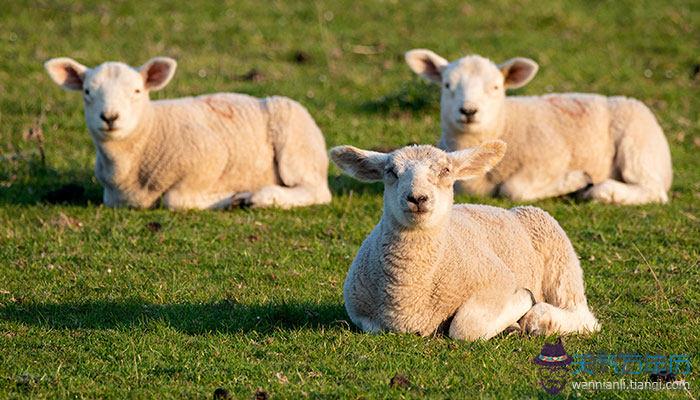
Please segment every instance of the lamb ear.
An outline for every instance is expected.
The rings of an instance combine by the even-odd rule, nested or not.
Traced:
[[[61,57],[51,59],[45,62],[44,67],[53,81],[62,87],[67,90],[82,90],[85,73],[89,68],[70,58]]]
[[[330,150],[330,156],[334,163],[346,173],[351,176],[359,180],[369,182],[382,180],[385,166],[389,158],[389,154],[364,150],[351,146],[338,146]]]
[[[516,89],[524,86],[534,78],[539,68],[538,64],[534,61],[528,58],[517,57],[506,61],[498,66],[504,77],[505,83],[505,88],[510,89]]]
[[[507,146],[505,142],[498,140],[483,143],[479,146],[470,148],[463,150],[449,153],[449,157],[452,159],[453,167],[456,172],[458,179],[464,180],[474,178],[485,174],[500,162],[505,154]]]
[[[405,60],[409,67],[417,74],[430,81],[440,83],[442,80],[442,72],[449,63],[446,59],[427,49],[416,49],[408,51],[405,55]]]
[[[159,90],[166,86],[173,76],[176,69],[177,63],[174,59],[166,57],[155,57],[147,62],[138,69],[144,80],[144,86],[147,90],[152,91]]]

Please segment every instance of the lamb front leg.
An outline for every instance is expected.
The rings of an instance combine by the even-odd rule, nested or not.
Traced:
[[[564,309],[544,302],[540,302],[533,306],[522,318],[519,322],[522,331],[532,335],[550,335],[555,334],[562,335],[574,333],[584,334],[600,331],[600,324],[585,303],[569,309]]]
[[[449,336],[454,339],[474,341],[480,339],[488,339],[502,332],[507,328],[517,323],[532,307],[536,303],[533,295],[528,289],[519,288],[510,296],[500,296],[492,294],[485,296],[480,296],[477,292],[459,308],[453,319],[449,329]]]
[[[232,203],[233,206],[266,207],[278,207],[284,209],[295,207],[306,206],[314,204],[322,204],[330,202],[330,195],[324,187],[314,187],[310,185],[301,185],[293,187],[288,187],[276,185],[268,185],[255,192],[240,192],[233,196]]]
[[[104,186],[103,197],[103,201],[104,205],[112,208],[123,207],[129,207],[137,209],[146,209],[152,207],[160,197],[160,194],[156,192],[146,191],[123,192],[119,190]]]
[[[173,210],[202,209],[216,210],[230,208],[233,204],[234,193],[224,193],[182,192],[172,190],[164,194],[163,199],[163,205],[167,208]]]
[[[540,177],[534,177],[529,174],[521,173],[517,173],[504,182],[499,189],[499,194],[504,197],[517,201],[531,201],[546,198],[557,197],[572,193],[585,188],[591,183],[591,178],[586,172],[578,170],[566,172],[563,176],[547,179]]]

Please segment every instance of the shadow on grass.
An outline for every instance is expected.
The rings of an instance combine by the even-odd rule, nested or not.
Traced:
[[[335,327],[351,329],[342,303],[288,303],[242,304],[230,301],[198,304],[187,303],[169,304],[149,304],[135,299],[120,301],[99,301],[80,303],[8,304],[0,309],[0,319],[52,329],[127,329],[133,327],[145,327],[154,322],[161,322],[185,334],[196,335],[214,332],[239,333],[254,332],[268,334],[278,330],[286,330],[317,329]]]
[[[4,187],[0,191],[0,204],[31,205],[43,203],[48,204],[62,204],[84,206],[91,204],[97,205],[102,204],[102,187],[94,181],[92,171],[66,170],[59,170],[36,163],[32,163],[21,171],[9,173],[0,170],[0,181],[11,181],[11,185]],[[351,192],[360,193],[379,194],[383,193],[383,186],[379,183],[363,183],[344,175],[338,175],[327,178],[333,196],[344,196]]]
[[[384,186],[383,188],[383,183],[379,182],[375,183],[371,183],[361,182],[353,178],[343,174],[339,175],[329,176],[328,183],[333,196],[345,196],[352,192],[360,194],[383,194]]]
[[[54,204],[86,205],[91,204],[102,204],[102,187],[93,180],[93,171],[83,170],[59,170],[43,164],[35,160],[28,160],[9,168],[0,168],[0,181],[9,183],[0,193],[0,204],[9,204],[28,205],[41,203]]]
[[[440,91],[438,87],[418,79],[403,82],[397,89],[378,98],[362,103],[357,107],[358,111],[369,113],[379,113],[390,114],[400,112],[408,112],[413,114],[422,112],[439,113],[439,108],[440,100],[439,95]]]
[[[0,190],[0,204],[31,205],[43,203],[48,204],[60,204],[84,206],[91,204],[97,205],[102,204],[102,186],[96,182],[92,170],[61,170],[45,165],[35,160],[23,160],[21,165],[17,165],[13,168],[0,168],[0,183],[5,182],[11,183]],[[334,196],[344,196],[351,192],[358,193],[379,194],[383,193],[383,187],[381,183],[364,183],[343,174],[328,177],[328,183]],[[394,149],[377,149],[384,151],[390,151]]]

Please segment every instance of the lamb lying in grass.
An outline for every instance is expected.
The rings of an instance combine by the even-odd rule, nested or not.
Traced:
[[[505,96],[505,89],[522,87],[533,78],[539,67],[534,61],[517,57],[499,65],[479,56],[469,56],[450,62],[428,50],[419,49],[406,52],[406,61],[413,71],[427,79],[442,84],[441,111],[442,136],[438,147],[452,151],[462,149],[495,139],[504,140],[508,145],[508,151],[502,162],[488,174],[460,185],[466,192],[482,195],[499,195],[522,201],[565,195],[592,186],[583,192],[583,197],[606,203],[635,204],[655,202],[666,203],[672,179],[672,167],[668,143],[652,112],[640,101],[624,97],[606,97],[594,94],[570,93],[531,97]]]
[[[388,154],[362,150],[349,146],[337,147],[331,150],[331,159],[344,171],[362,181],[384,181],[384,210],[380,221],[363,243],[348,273],[344,286],[345,307],[352,321],[363,330],[368,332],[391,331],[430,335],[444,323],[449,323],[449,337],[467,340],[488,339],[517,323],[524,331],[537,334],[594,332],[601,328],[587,305],[582,272],[577,256],[566,234],[555,220],[543,210],[532,207],[518,207],[508,210],[482,205],[453,205],[453,185],[456,179],[469,179],[482,175],[500,160],[507,148],[502,141],[494,141],[475,148],[448,153],[431,146],[413,146],[400,149]]]
[[[104,203],[109,206],[152,207],[160,198],[165,206],[172,209],[217,209],[239,204],[261,207],[274,206],[285,208],[330,202],[331,196],[327,183],[328,160],[323,135],[308,112],[297,102],[281,97],[259,99],[244,95],[225,93],[158,101],[149,100],[149,92],[161,89],[169,82],[175,72],[176,61],[158,56],[137,69],[118,62],[108,62],[90,69],[69,58],[56,58],[46,62],[45,67],[52,79],[64,88],[83,92],[86,122],[97,151],[95,170],[96,176],[104,187]]]

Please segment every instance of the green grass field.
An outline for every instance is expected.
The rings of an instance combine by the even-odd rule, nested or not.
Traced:
[[[700,81],[700,4],[696,1],[572,1],[406,2],[300,1],[154,2],[123,0],[110,5],[64,1],[4,1],[0,7],[0,398],[211,398],[216,388],[225,387],[234,398],[252,398],[259,387],[273,398],[549,398],[537,384],[538,369],[531,363],[546,339],[513,335],[473,344],[442,337],[422,338],[405,334],[366,335],[351,326],[343,307],[342,282],[361,242],[381,216],[381,186],[356,183],[331,167],[332,205],[295,210],[237,210],[225,212],[180,212],[111,209],[101,206],[101,189],[92,172],[95,153],[84,124],[80,94],[64,92],[52,83],[41,66],[48,57],[70,56],[90,66],[115,58],[137,66],[156,54],[171,56],[180,62],[173,82],[154,99],[224,91],[293,97],[306,105],[325,134],[328,146],[347,144],[370,148],[400,146],[410,142],[435,143],[439,135],[439,89],[420,82],[403,62],[403,51],[424,46],[452,59],[474,52],[499,61],[518,55],[535,59],[542,67],[536,79],[515,95],[575,90],[638,97],[654,110],[671,144],[675,174],[670,204],[617,208],[557,198],[536,203],[559,219],[583,261],[589,302],[604,326],[599,335],[564,339],[568,354],[600,353],[689,354],[696,370],[686,376],[691,391],[564,391],[567,397],[698,397],[700,358]],[[460,197],[459,201],[514,206],[507,200]],[[407,388],[390,388],[389,380],[399,372],[411,381]],[[607,373],[589,377],[598,380],[649,377]],[[43,132],[44,143],[22,138],[30,130]],[[55,192],[69,184],[76,196]]]

